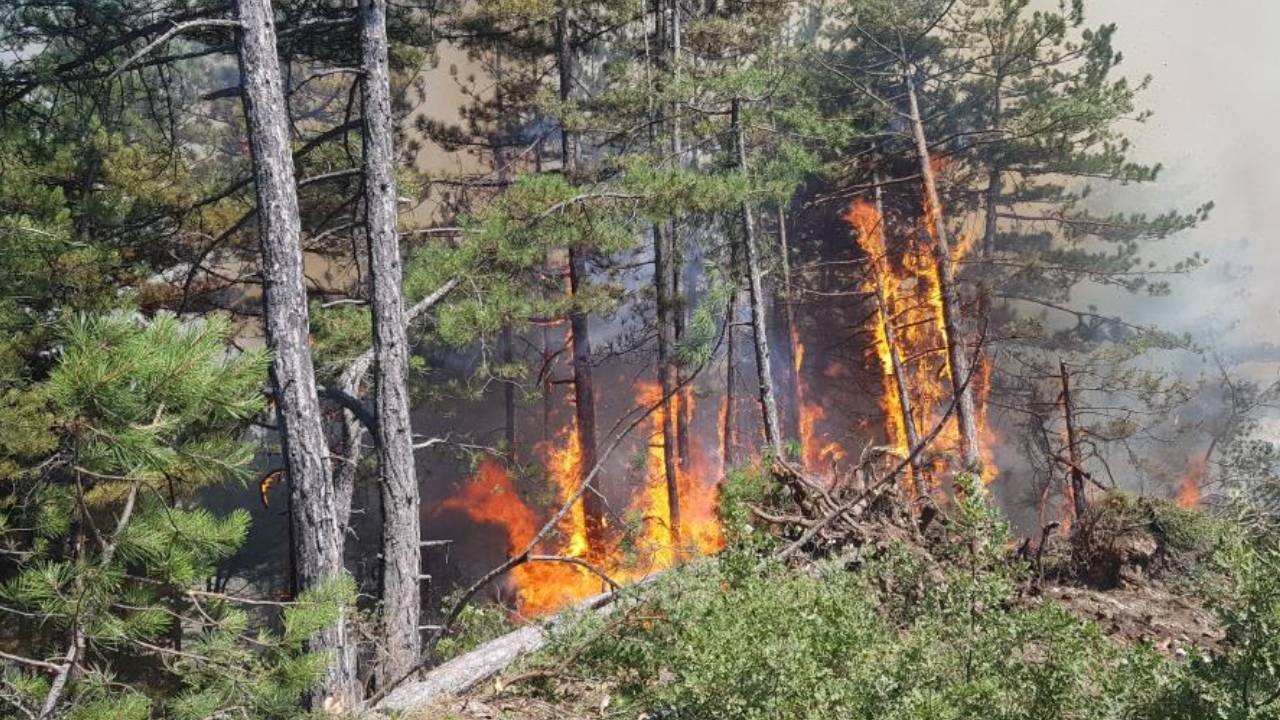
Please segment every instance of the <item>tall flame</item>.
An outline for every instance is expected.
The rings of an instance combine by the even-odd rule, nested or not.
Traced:
[[[951,369],[946,350],[948,341],[943,312],[940,273],[935,254],[925,242],[910,242],[891,250],[886,243],[884,219],[876,204],[857,197],[843,217],[853,230],[869,267],[861,289],[881,304],[882,312],[873,313],[868,323],[873,347],[882,378],[879,402],[884,417],[886,442],[904,457],[910,452],[908,422],[923,436],[940,420],[951,400]],[[986,398],[990,385],[989,364],[981,362],[973,382],[984,469],[984,481],[990,482],[996,476],[991,452],[996,442],[986,419]],[[959,448],[958,423],[948,422],[935,440],[940,447]],[[932,239],[938,212],[926,205],[923,221],[925,235]],[[940,455],[922,474],[938,477],[946,471],[945,461]],[[970,239],[957,243],[950,261],[957,262],[974,245]],[[898,388],[898,369],[906,388]]]
[[[798,430],[802,464],[808,472],[823,476],[831,482],[834,465],[845,457],[845,450],[838,442],[827,438],[819,429],[826,417],[826,411],[823,405],[809,399],[810,392],[805,374],[806,347],[799,335],[799,330],[795,323],[790,324],[790,341],[792,346],[793,368],[796,384],[795,388]]]

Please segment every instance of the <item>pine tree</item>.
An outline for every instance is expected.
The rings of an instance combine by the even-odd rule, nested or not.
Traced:
[[[294,715],[300,697],[323,667],[323,658],[305,653],[300,641],[334,620],[350,592],[340,584],[317,589],[286,611],[284,636],[258,635],[259,645],[245,639],[254,632],[236,598],[204,590],[204,582],[244,541],[249,516],[241,510],[221,519],[189,502],[198,489],[229,480],[246,481],[256,445],[242,437],[247,423],[265,408],[260,388],[268,357],[264,353],[227,354],[232,325],[221,315],[186,324],[165,313],[148,320],[123,312],[72,319],[58,329],[59,355],[45,379],[9,388],[0,417],[9,438],[23,432],[28,440],[4,445],[4,481],[11,489],[0,513],[5,579],[0,588],[0,616],[28,627],[20,652],[5,652],[6,702],[38,717],[150,717],[152,700],[142,683],[121,684],[116,678],[142,667],[184,687],[163,702],[173,717],[204,717],[223,708],[249,707],[266,714]]]

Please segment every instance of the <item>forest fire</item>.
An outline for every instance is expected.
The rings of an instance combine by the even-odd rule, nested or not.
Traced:
[[[820,476],[828,482],[833,481],[833,466],[845,457],[844,448],[836,441],[821,437],[818,426],[826,419],[826,409],[820,404],[809,400],[810,390],[803,371],[806,349],[796,326],[792,324],[790,334],[792,351],[796,398],[797,428],[803,466],[810,472]]]
[[[1208,461],[1204,456],[1189,458],[1187,470],[1180,482],[1175,499],[1177,506],[1186,509],[1198,509],[1201,504],[1202,485],[1208,474]]]
[[[868,321],[872,345],[883,381],[878,400],[883,414],[886,442],[901,456],[906,457],[921,435],[929,432],[945,412],[951,396],[951,368],[946,351],[949,339],[943,317],[941,282],[934,252],[922,242],[903,242],[900,249],[891,250],[887,244],[885,214],[878,198],[873,202],[857,197],[843,217],[855,232],[857,242],[866,259],[868,269],[861,287],[877,308]],[[996,475],[991,453],[995,440],[986,420],[986,397],[989,386],[989,365],[980,363],[973,381],[984,481],[989,483]],[[929,492],[947,470],[947,458],[938,453],[931,460],[912,463],[908,492]],[[954,449],[960,445],[959,425],[952,420],[939,432],[938,445]],[[973,243],[962,240],[952,253],[952,263],[963,257]],[[929,237],[933,214],[927,209],[923,232],[912,233],[916,238]]]
[[[644,482],[632,496],[607,548],[591,548],[583,502],[575,502],[559,525],[532,553],[587,562],[619,583],[632,582],[670,566],[693,553],[710,554],[724,546],[716,510],[718,491],[715,476],[701,451],[677,464],[682,526],[679,533],[673,532],[664,471],[666,450],[662,442],[663,409],[659,405],[647,419]],[[501,526],[506,534],[508,555],[524,552],[545,520],[543,513],[531,507],[520,495],[507,468],[497,458],[485,457],[467,482],[439,507],[439,511],[458,510],[477,522]],[[603,580],[585,566],[568,562],[539,561],[520,564],[510,573],[521,614],[531,616],[553,611],[607,589]],[[553,442],[540,447],[549,482],[555,487],[557,508],[575,494],[581,475],[576,429],[571,427]],[[656,406],[661,395],[657,384],[640,384],[636,400],[643,408]],[[694,410],[691,394],[686,398],[691,416]]]

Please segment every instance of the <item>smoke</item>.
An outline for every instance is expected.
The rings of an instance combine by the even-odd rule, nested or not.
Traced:
[[[1199,251],[1210,264],[1188,276],[1172,278],[1169,297],[1086,295],[1080,297],[1136,322],[1156,324],[1170,331],[1190,333],[1197,341],[1229,354],[1264,355],[1272,364],[1280,360],[1280,281],[1280,250],[1273,233],[1275,199],[1280,197],[1280,140],[1274,130],[1274,118],[1280,115],[1280,94],[1272,74],[1280,59],[1273,32],[1280,24],[1280,5],[1252,0],[1178,0],[1158,5],[1121,0],[1088,0],[1085,24],[1116,23],[1115,44],[1125,55],[1119,71],[1136,81],[1151,74],[1153,83],[1139,98],[1139,107],[1155,113],[1149,121],[1124,128],[1134,143],[1136,160],[1165,166],[1156,184],[1096,189],[1099,209],[1158,212],[1174,208],[1186,211],[1210,199],[1216,206],[1207,223],[1151,246],[1144,255],[1158,264],[1170,264]]]

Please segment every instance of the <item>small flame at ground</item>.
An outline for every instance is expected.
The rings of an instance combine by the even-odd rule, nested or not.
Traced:
[[[1175,500],[1177,506],[1186,509],[1197,509],[1201,506],[1202,494],[1202,488],[1208,474],[1208,464],[1206,458],[1201,456],[1189,458],[1187,470],[1180,483]]]
[[[693,554],[711,554],[724,547],[717,511],[718,489],[716,474],[695,439],[692,457],[678,467],[683,542],[678,545],[673,539],[664,473],[664,447],[662,441],[662,407],[650,414],[644,481],[625,510],[623,538],[606,548],[590,548],[582,502],[575,502],[557,528],[533,553],[589,562],[618,583],[632,582],[664,569]],[[497,525],[506,530],[508,555],[523,552],[546,520],[521,498],[507,469],[497,458],[485,457],[472,476],[439,510],[459,510],[476,522]],[[527,617],[551,612],[608,589],[603,580],[588,568],[568,562],[524,562],[512,571],[510,580],[517,594],[519,612]],[[571,428],[554,441],[540,448],[559,506],[575,494],[580,473],[576,428]],[[648,407],[656,404],[661,395],[656,384],[643,384],[639,389],[637,401]],[[690,393],[685,402],[694,403]]]

